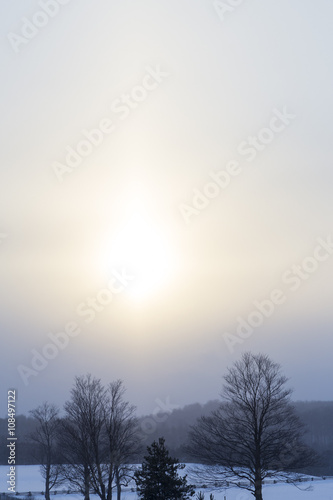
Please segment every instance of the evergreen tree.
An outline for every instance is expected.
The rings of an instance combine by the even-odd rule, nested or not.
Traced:
[[[180,464],[178,460],[170,457],[169,453],[165,447],[165,438],[159,438],[158,442],[154,441],[152,445],[147,447],[148,455],[144,457],[144,461],[140,470],[137,470],[134,475],[137,486],[138,497],[144,500],[186,500],[194,495],[194,491],[193,486],[187,484],[187,476],[182,477],[178,475],[178,471],[184,468],[186,465]]]

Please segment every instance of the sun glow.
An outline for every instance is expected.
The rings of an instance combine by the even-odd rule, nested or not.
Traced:
[[[166,236],[157,225],[154,225],[144,213],[136,212],[130,216],[116,236],[112,240],[110,244],[107,259],[109,268],[124,268],[134,277],[129,286],[126,294],[136,300],[141,300],[146,298],[167,285],[174,270],[174,260],[172,254],[171,247]]]

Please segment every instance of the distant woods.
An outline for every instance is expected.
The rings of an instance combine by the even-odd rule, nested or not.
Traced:
[[[323,457],[323,463],[313,468],[312,473],[316,475],[333,475],[333,401],[293,402],[297,414],[305,425],[304,441]],[[219,407],[220,401],[210,401],[205,404],[194,403],[172,411],[162,422],[156,422],[156,427],[151,431],[147,430],[143,440],[143,448],[164,435],[170,453],[182,461],[188,461],[189,458],[185,451],[184,446],[186,442],[189,426],[195,424],[197,419],[203,416],[207,416]],[[19,415],[17,419],[17,433],[20,444],[17,451],[18,459],[17,463],[26,465],[39,463],[32,452],[31,441],[27,438],[36,429],[36,422],[31,416]],[[5,446],[5,438],[7,430],[7,419],[0,417],[0,465],[7,465],[7,456]],[[146,417],[138,417],[139,427]],[[145,452],[143,451],[138,455],[140,463]]]

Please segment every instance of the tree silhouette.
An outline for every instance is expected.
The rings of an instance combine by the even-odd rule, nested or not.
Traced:
[[[61,467],[56,463],[57,458],[57,441],[59,436],[60,422],[58,409],[55,405],[45,402],[36,408],[30,411],[31,416],[35,419],[37,426],[36,430],[30,435],[30,439],[37,445],[36,450],[36,458],[41,464],[41,473],[45,481],[45,499],[50,500],[50,491],[56,486],[61,484],[62,480],[60,476],[60,471]]]
[[[137,486],[138,496],[144,500],[184,500],[188,499],[194,495],[194,491],[193,486],[187,484],[187,476],[182,477],[178,475],[178,471],[183,469],[185,466],[179,463],[177,459],[171,458],[165,446],[165,442],[164,438],[159,438],[158,442],[154,441],[152,445],[147,447],[148,455],[144,457],[144,461],[142,465],[141,470],[137,470],[134,475]]]
[[[275,477],[291,482],[293,478],[292,472],[299,471],[312,463],[315,455],[302,441],[303,427],[292,406],[289,397],[292,391],[284,387],[288,379],[280,373],[280,366],[272,361],[266,355],[245,353],[240,361],[236,362],[224,378],[225,383],[222,395],[224,400],[219,409],[207,417],[202,417],[190,432],[190,444],[187,451],[202,463],[211,465],[204,471],[206,483],[209,479],[213,483],[220,477],[221,484],[240,487],[249,490],[257,500],[262,500],[262,484],[265,478]]]

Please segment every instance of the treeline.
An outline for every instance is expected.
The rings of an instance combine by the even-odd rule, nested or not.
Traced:
[[[162,405],[158,412],[153,414],[137,417],[138,425],[140,432],[144,449],[154,441],[157,441],[159,437],[164,436],[168,450],[176,457],[183,461],[187,457],[183,449],[187,438],[189,427],[194,424],[201,416],[210,414],[213,410],[217,409],[220,403],[217,401],[210,401],[203,405],[198,403],[191,404],[178,409],[169,410]],[[17,452],[17,464],[22,465],[34,465],[39,463],[38,459],[34,450],[35,445],[31,438],[36,430],[38,423],[32,416],[18,415],[16,418],[16,436],[18,437]],[[0,418],[0,464],[3,465],[7,464],[6,444],[7,426],[7,418]],[[138,456],[139,462],[143,457],[143,452],[140,452]]]
[[[148,415],[138,418],[138,424],[142,431],[144,448],[163,435],[168,448],[172,455],[185,462],[190,460],[185,450],[185,445],[187,438],[189,427],[195,424],[198,418],[206,416],[219,407],[220,402],[216,400],[204,404],[194,403],[181,408],[168,411],[161,409],[160,414]],[[321,463],[313,469],[313,474],[322,475],[333,475],[333,402],[313,401],[309,402],[293,402],[296,412],[305,425],[304,441],[309,445],[322,457]],[[17,464],[31,465],[39,463],[33,450],[34,446],[29,436],[35,431],[37,424],[32,416],[18,415],[16,423],[18,441],[17,448]],[[6,418],[0,418],[0,434],[1,438],[0,455],[1,466],[7,464],[6,444],[7,422]],[[141,452],[138,457],[139,462],[142,458]]]
[[[297,415],[305,426],[304,442],[317,452],[320,457],[319,463],[311,468],[311,474],[322,476],[325,475],[333,476],[333,401],[327,402],[320,401],[300,402],[292,402]],[[172,454],[181,460],[186,462],[192,459],[186,451],[186,446],[190,426],[195,424],[200,417],[210,415],[212,411],[217,410],[221,404],[219,400],[214,400],[202,405],[197,403],[188,405],[183,408],[172,411],[164,422],[156,423],[156,428],[150,435],[150,440],[156,440],[161,435],[165,437],[168,448]]]
[[[333,401],[327,402],[317,401],[319,402],[298,402],[294,403],[296,411],[305,427],[304,441],[316,451],[320,457],[320,460],[317,466],[313,468],[313,474],[318,475],[322,475],[333,476]]]

